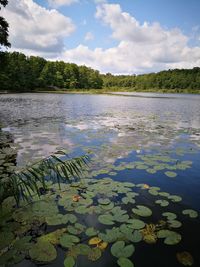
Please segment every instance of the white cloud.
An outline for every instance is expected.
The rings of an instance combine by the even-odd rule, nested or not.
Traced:
[[[40,55],[49,56],[56,56],[63,51],[64,47],[64,38],[72,33],[76,29],[70,18],[66,17],[54,9],[49,10],[37,4],[31,0],[16,0],[14,1],[10,1],[6,9],[3,9],[3,15],[9,23],[10,27],[10,41],[12,45],[12,49],[18,50],[22,51],[26,53],[36,53]]]
[[[94,39],[94,35],[90,32],[87,32],[84,38],[85,41],[89,41]]]
[[[190,38],[183,34],[180,29],[165,29],[158,23],[148,24],[150,23],[145,22],[141,24],[132,16],[128,13],[122,11],[119,4],[103,4],[97,6],[96,17],[111,28],[112,32],[112,37],[119,42],[117,46],[107,49],[97,48],[93,50],[89,49],[87,46],[81,45],[73,49],[65,51],[63,57],[71,61],[81,64],[87,64],[104,72],[125,73],[138,73],[156,71],[171,68],[191,68],[195,66],[200,66],[200,47],[190,47],[188,44]]]
[[[48,0],[49,5],[52,7],[57,7],[64,6],[64,5],[68,6],[70,5],[78,2],[78,0]]]

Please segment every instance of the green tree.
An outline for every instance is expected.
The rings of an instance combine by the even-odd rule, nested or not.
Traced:
[[[10,47],[10,44],[8,40],[8,35],[9,37],[8,31],[9,25],[6,20],[2,17],[0,15],[0,44],[1,46]],[[8,3],[8,1],[6,0],[0,0],[0,11],[3,5],[4,8]]]

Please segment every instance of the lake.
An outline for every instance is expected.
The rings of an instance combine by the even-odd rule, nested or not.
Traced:
[[[177,213],[183,226],[170,226],[182,235],[182,242],[174,246],[168,246],[159,240],[158,244],[151,245],[141,242],[135,247],[135,252],[132,258],[136,267],[157,266],[171,266],[175,267],[182,266],[176,259],[176,252],[189,251],[194,257],[194,266],[200,266],[199,248],[200,226],[199,218],[192,218],[186,214],[182,214],[180,210],[194,210],[200,213],[200,95],[139,93],[123,93],[119,95],[56,94],[14,94],[0,95],[0,123],[2,130],[11,134],[13,140],[11,146],[16,148],[17,152],[16,165],[21,167],[34,162],[53,153],[58,149],[65,148],[71,157],[87,154],[92,158],[88,177],[100,180],[104,178],[112,178],[112,181],[122,183],[133,183],[138,185],[136,191],[141,197],[141,205],[150,206],[155,213],[155,218],[144,223],[154,223],[159,213],[168,212]],[[115,266],[109,253],[106,250],[107,256],[92,264],[88,262],[86,266]],[[60,248],[58,261],[47,266],[57,266],[63,262],[63,253]],[[38,266],[28,260],[15,266]],[[81,255],[76,266],[85,266]],[[147,196],[145,189],[149,190],[151,197]],[[155,190],[162,190],[158,195]],[[141,251],[145,251],[145,258]]]

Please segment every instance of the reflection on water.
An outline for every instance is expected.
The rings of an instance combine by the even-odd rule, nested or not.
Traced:
[[[137,155],[144,154],[159,153],[173,155],[178,160],[192,160],[193,164],[191,168],[183,171],[179,170],[176,181],[172,181],[165,177],[161,179],[164,171],[159,171],[156,173],[149,173],[144,170],[139,171],[134,169],[127,177],[126,170],[117,175],[115,179],[131,179],[136,176],[145,182],[148,177],[155,176],[150,180],[152,184],[156,181],[160,187],[163,185],[172,189],[178,178],[178,184],[181,180],[178,190],[182,193],[186,193],[186,186],[191,186],[191,197],[190,202],[199,207],[200,200],[198,192],[200,188],[200,184],[198,179],[200,170],[199,158],[200,136],[200,95],[173,95],[169,94],[165,95],[158,94],[160,98],[149,98],[157,96],[157,94],[142,93],[142,97],[125,97],[113,95],[71,95],[49,94],[20,94],[0,95],[0,116],[4,129],[10,131],[14,138],[14,143],[18,150],[17,163],[21,166],[48,155],[61,147],[67,149],[71,155],[83,154],[88,152],[93,155],[94,163],[93,168],[97,170],[107,169],[107,173],[113,171],[113,167],[120,159],[123,165],[124,163],[138,161]]]
[[[81,155],[87,153],[92,156],[91,169],[87,176],[99,178],[110,177],[116,181],[132,182],[138,184],[143,183],[152,186],[160,187],[162,190],[182,197],[182,205],[189,208],[194,208],[200,211],[200,161],[200,95],[178,95],[142,94],[141,98],[139,92],[136,97],[109,95],[86,95],[32,94],[20,94],[0,95],[0,121],[4,131],[8,131],[12,134],[14,143],[10,145],[18,149],[17,165],[22,166],[52,153],[61,147],[66,149],[71,156]],[[160,253],[165,253],[165,247],[161,248]],[[36,266],[29,262],[25,266]],[[192,241],[188,235],[188,242]],[[191,243],[191,247],[196,245]]]

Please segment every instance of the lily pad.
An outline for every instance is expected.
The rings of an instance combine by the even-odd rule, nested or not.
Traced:
[[[129,259],[122,257],[120,258],[119,258],[117,262],[120,267],[134,267],[134,265]]]
[[[64,267],[74,267],[75,265],[75,259],[71,256],[67,256],[64,261]]]
[[[179,262],[185,266],[192,266],[194,264],[194,260],[192,256],[189,252],[183,251],[185,252],[180,252],[176,254],[177,259]]]
[[[152,212],[148,207],[140,205],[135,206],[137,207],[137,209],[135,208],[132,209],[133,213],[142,217],[148,217],[152,215]]]
[[[103,224],[106,225],[113,225],[114,224],[113,220],[114,220],[113,216],[109,214],[104,214],[106,215],[101,215],[98,217],[98,221]]]
[[[191,218],[197,218],[198,217],[198,213],[194,210],[190,209],[185,209],[187,210],[183,210],[182,213],[185,215],[187,215]]]
[[[102,205],[107,205],[111,202],[110,201],[108,198],[102,199],[104,198],[100,198],[99,200],[98,198],[98,203]]]
[[[128,245],[126,246],[124,241],[118,241],[114,243],[111,248],[111,254],[116,257],[119,258],[123,257],[126,258],[130,257],[133,253],[135,249],[133,245]]]
[[[165,171],[165,175],[171,178],[174,178],[178,175],[176,173],[171,171],[167,171],[166,173]]]
[[[60,239],[60,242],[61,246],[66,247],[64,248],[69,248],[75,244],[76,243],[80,242],[80,239],[76,236],[68,234],[64,234]]]
[[[169,205],[169,202],[166,200],[156,200],[155,203],[160,205],[161,207],[165,207]]]
[[[180,234],[177,233],[173,231],[167,230],[161,230],[157,232],[158,239],[159,238],[165,238],[164,243],[168,245],[174,245],[178,244],[181,240],[182,239]]]
[[[99,231],[95,229],[92,227],[89,228],[88,227],[85,233],[86,235],[90,237],[93,236],[97,235]]]
[[[96,247],[97,248],[93,248],[89,251],[88,255],[88,259],[92,261],[96,261],[101,257],[102,253],[100,248]]]
[[[29,250],[29,254],[32,260],[39,262],[50,262],[56,259],[57,255],[56,249],[54,247],[50,242],[44,241],[39,241]]]

